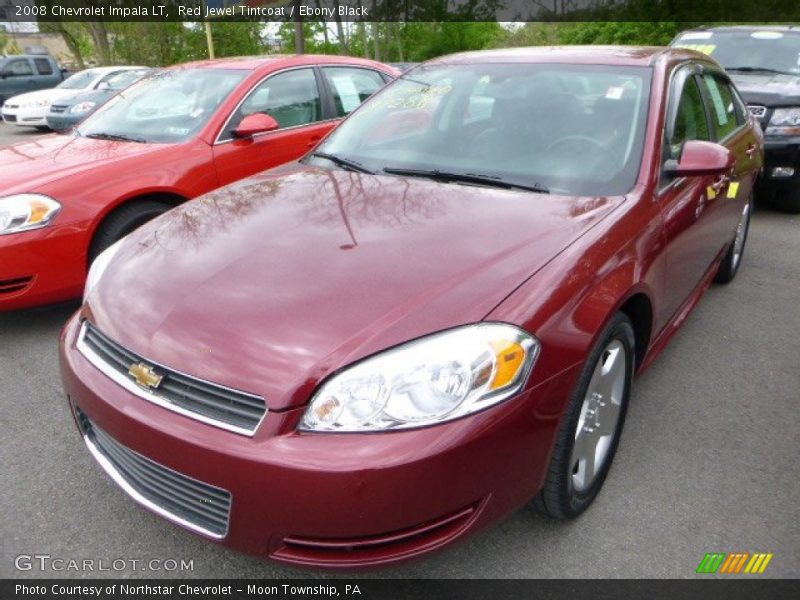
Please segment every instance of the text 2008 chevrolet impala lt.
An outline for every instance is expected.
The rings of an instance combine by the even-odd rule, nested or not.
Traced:
[[[633,376],[658,354],[712,281],[731,281],[740,266],[750,218],[752,185],[762,162],[762,137],[728,78],[712,59],[688,50],[647,48],[548,48],[465,54],[439,59],[412,70],[364,104],[307,158],[216,191],[152,221],[101,254],[90,270],[83,307],[66,326],[62,340],[62,375],[76,422],[92,456],[127,494],[165,518],[234,549],[293,564],[328,567],[381,565],[423,555],[496,521],[532,500],[538,511],[555,518],[577,517],[594,501],[607,475],[622,431]]]

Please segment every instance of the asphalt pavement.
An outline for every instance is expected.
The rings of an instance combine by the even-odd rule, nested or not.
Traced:
[[[759,207],[754,216],[744,262],[737,279],[729,286],[713,286],[656,363],[635,382],[634,395],[615,464],[595,505],[578,520],[566,523],[549,522],[526,509],[458,546],[410,565],[364,574],[368,577],[485,578],[572,577],[691,577],[706,552],[770,552],[775,554],[763,577],[797,577],[800,573],[800,274],[800,218]],[[229,551],[172,525],[137,506],[108,479],[90,457],[74,427],[60,386],[56,344],[61,327],[77,304],[0,315],[0,408],[2,473],[0,535],[0,577],[95,576],[156,577],[183,576],[211,578],[330,577],[330,573],[291,569]],[[34,138],[39,135],[0,125],[0,145]],[[93,560],[94,571],[73,571],[68,560]],[[62,570],[39,569],[39,563],[63,558]],[[180,570],[180,562],[192,561],[192,570]],[[25,559],[35,555],[50,555],[50,559]],[[98,571],[102,562],[110,571]]]

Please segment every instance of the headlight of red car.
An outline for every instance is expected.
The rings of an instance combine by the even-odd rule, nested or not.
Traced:
[[[425,337],[399,346],[366,359],[333,376],[314,395],[299,428],[308,431],[349,432],[403,429],[426,426],[458,418],[484,409],[508,398],[521,389],[532,369],[541,345],[532,335],[512,325],[497,323],[486,323],[465,326]]]
[[[50,224],[61,209],[61,205],[53,199],[41,194],[25,193],[0,198],[0,235],[16,233],[44,227]]]

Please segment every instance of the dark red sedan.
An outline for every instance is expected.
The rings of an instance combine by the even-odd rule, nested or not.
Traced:
[[[269,168],[300,158],[346,115],[400,72],[386,65],[353,57],[311,56],[225,59],[187,64],[163,70],[119,94],[67,136],[51,135],[0,149],[0,312],[80,297],[89,263],[104,249],[146,221],[191,198]]]
[[[666,344],[712,281],[729,282],[740,267],[751,211],[753,181],[763,161],[761,136],[725,73],[708,57],[686,50],[647,48],[510,49],[445,57],[415,68],[369,100],[305,159],[217,191],[149,223],[101,255],[91,269],[84,305],[64,329],[61,349],[64,384],[83,440],[104,470],[134,499],[167,519],[232,548],[292,564],[329,567],[381,565],[418,556],[458,540],[532,501],[541,513],[559,519],[579,516],[597,497],[618,446],[634,373],[645,368]]]

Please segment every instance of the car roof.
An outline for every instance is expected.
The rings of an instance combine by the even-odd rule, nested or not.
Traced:
[[[624,66],[649,66],[660,60],[680,60],[697,59],[700,55],[695,52],[681,49],[657,46],[539,46],[458,53],[432,60],[427,64],[509,63],[567,63]]]
[[[231,57],[208,60],[196,61],[175,65],[168,68],[199,68],[257,70],[266,67],[282,68],[292,66],[322,64],[354,64],[375,67],[382,66],[380,63],[366,59],[345,56],[305,54],[301,55],[287,54],[274,54],[276,55]]]

